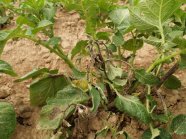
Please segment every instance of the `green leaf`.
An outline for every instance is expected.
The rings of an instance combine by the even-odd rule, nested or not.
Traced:
[[[92,112],[96,112],[100,104],[101,100],[100,94],[98,90],[94,87],[91,87],[90,92],[92,98],[92,102],[93,106],[91,109]]]
[[[171,126],[170,124],[170,128],[171,132],[173,132],[180,135],[185,135],[186,133],[186,115],[181,114],[181,115],[176,116],[172,121]]]
[[[161,46],[161,39],[154,37],[151,36],[149,37],[146,39],[147,38],[143,38],[144,42],[145,42],[154,46],[159,47]]]
[[[162,128],[158,129],[160,130],[160,135],[157,137],[152,139],[169,139],[172,139],[172,137],[170,133],[166,130]],[[145,131],[142,136],[142,139],[151,139],[153,138],[152,137],[152,134],[150,130],[151,129],[149,129]]]
[[[180,8],[181,4],[181,3],[176,0],[152,0],[144,0],[135,6],[132,6],[130,9],[131,21],[134,26],[139,30],[147,30],[155,28],[161,30],[162,27],[169,17],[172,16],[175,11]]]
[[[39,22],[37,26],[38,27],[32,28],[30,30],[31,33],[26,33],[29,34],[36,34],[41,31],[44,30],[48,27],[54,24],[50,21],[48,20],[43,20]]]
[[[143,47],[143,40],[139,39],[130,39],[124,43],[123,48],[129,51],[131,51],[135,52],[141,48]]]
[[[43,8],[45,4],[45,0],[28,0],[22,3],[22,5],[24,7],[21,7],[26,9],[29,10],[34,13],[36,13],[40,12],[42,8]]]
[[[0,41],[4,41],[7,40],[8,37],[12,31],[13,30],[4,30],[0,31]]]
[[[107,133],[108,135],[109,128],[110,127],[106,126],[104,128],[96,132],[96,136],[97,138],[101,137],[103,137],[101,138],[106,137]]]
[[[7,62],[0,60],[0,73],[4,73],[12,76],[17,76],[17,75],[13,70],[12,68]]]
[[[127,79],[122,79],[116,78],[113,80],[112,81],[115,85],[122,86],[126,85],[127,81]]]
[[[82,72],[74,68],[72,69],[73,73],[73,77],[76,79],[81,79],[85,77],[86,76],[86,72]]]
[[[14,0],[1,0],[2,3],[8,4],[12,2]]]
[[[99,32],[96,34],[96,38],[99,40],[109,40],[109,33],[107,32]]]
[[[168,35],[171,39],[172,40],[176,38],[176,37],[180,37],[183,36],[183,31],[179,30],[174,30],[176,31],[171,31]]]
[[[19,25],[23,25],[23,24],[27,25],[31,27],[35,27],[37,25],[28,19],[30,18],[28,18],[23,16],[19,16],[16,20],[16,23]]]
[[[3,16],[5,17],[0,17],[0,25],[2,25],[6,23],[9,19],[9,17],[7,16]]]
[[[0,31],[0,56],[2,53],[4,48],[9,36],[10,36],[10,35],[12,31],[13,30],[4,30]]]
[[[31,104],[36,106],[40,105],[38,106],[45,104],[46,100],[49,98],[54,97],[59,90],[61,90],[69,84],[69,83],[68,79],[64,76],[53,76],[55,77],[50,77],[44,78],[38,81],[31,84],[29,90],[30,88],[30,98]]]
[[[158,77],[157,77],[150,73],[148,73],[143,69],[137,69],[139,70],[135,70],[135,76],[138,81],[143,84],[152,85],[158,84],[159,82],[159,81]]]
[[[124,9],[117,9],[112,11],[109,15],[109,16],[113,23],[117,25],[121,25],[122,23],[123,22],[127,20],[128,20],[129,16],[129,10],[126,8],[122,8]]]
[[[66,87],[62,90],[58,91],[56,96],[55,98],[51,98],[47,100],[47,105],[43,107],[41,113],[38,128],[39,126],[39,129],[49,129],[53,130],[57,129],[64,119],[69,117],[73,112],[75,108],[75,105],[78,104],[86,102],[89,98],[86,93],[82,92],[79,88],[73,87],[71,85]]]
[[[112,11],[109,15],[109,16],[112,21],[116,26],[118,30],[122,32],[127,33],[127,32],[131,27],[129,16],[130,18],[130,16],[128,8],[120,8],[122,9],[117,9]]]
[[[38,28],[43,28],[54,24],[50,21],[48,20],[43,20],[38,23]]]
[[[124,96],[118,95],[116,99],[115,100],[115,104],[116,108],[122,112],[124,112],[130,115],[130,116],[134,117],[142,122],[147,123],[149,123],[151,119],[150,115],[147,111],[145,107],[140,101],[137,97],[133,96]]]
[[[112,40],[113,42],[116,46],[122,46],[124,43],[124,39],[122,35],[123,34],[117,33],[113,36]]]
[[[113,52],[117,52],[117,46],[113,44],[111,44],[107,46],[109,50],[111,50]]]
[[[123,72],[124,71],[120,68],[115,67],[110,64],[109,63],[108,68],[107,74],[109,79],[112,80],[116,78],[116,77],[120,77],[121,79]]]
[[[169,89],[177,89],[181,87],[181,81],[175,76],[174,75],[170,76],[164,83],[164,86]]]
[[[181,69],[185,69],[186,67],[186,54],[181,54],[181,60],[179,64],[179,68]]]
[[[83,51],[84,49],[85,51],[85,47],[88,45],[88,41],[86,40],[81,40],[81,42],[80,40],[72,50],[71,53],[71,59],[75,58],[73,57],[75,56],[79,53]]]
[[[163,114],[152,114],[152,119],[155,121],[159,121],[164,123],[168,123],[169,121],[169,117],[170,119],[169,115]]]
[[[0,41],[0,57],[2,53],[6,44],[6,41]]]
[[[0,102],[0,137],[3,139],[9,139],[14,131],[16,126],[16,115],[14,109],[11,104],[10,104],[6,102]]]
[[[45,8],[43,10],[43,14],[45,19],[50,21],[54,21],[54,19],[56,12],[56,8],[54,4],[52,3],[48,3],[46,8],[46,5]]]
[[[59,37],[53,37],[49,39],[47,43],[49,44],[47,45],[52,45],[54,48],[58,46],[61,42],[61,38]]]
[[[177,37],[173,40],[173,44],[174,43],[179,47],[177,48],[185,49],[186,47],[186,39],[178,37]]]
[[[6,30],[0,31],[0,56],[2,53],[5,45],[8,40],[14,38],[23,33],[23,31],[19,28],[21,27],[18,27],[13,30]]]
[[[96,86],[96,87],[98,90],[102,99],[105,103],[106,105],[108,103],[108,99],[107,99],[104,89],[105,91],[105,87],[104,83],[98,83]]]
[[[28,73],[22,77],[16,80],[16,82],[21,82],[25,80],[27,80],[31,78],[35,78],[39,76],[44,74],[45,73],[50,73],[50,70],[47,68],[43,68],[39,69],[35,69],[32,71]]]
[[[141,1],[143,0],[129,0],[130,5],[136,5]]]

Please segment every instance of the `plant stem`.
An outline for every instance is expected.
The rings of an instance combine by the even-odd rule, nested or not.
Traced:
[[[122,47],[118,46],[118,53],[119,59],[122,59],[121,48]],[[121,68],[122,63],[120,60],[119,65]]]
[[[182,51],[186,51],[186,49],[184,50],[173,53],[170,55],[161,59],[157,58],[159,59],[155,60],[155,62],[151,64],[147,70],[145,71],[147,72],[151,72],[154,68],[160,64],[161,64],[166,61],[182,53]],[[133,86],[133,88],[132,86],[129,92],[130,93],[134,91],[139,85],[140,83],[139,82],[135,82]]]
[[[146,99],[146,107],[148,112],[150,113],[151,109],[150,111],[150,103],[148,99]],[[150,95],[151,93],[151,88],[148,84],[147,89],[147,95]]]
[[[151,108],[150,107],[150,102],[146,97],[146,108],[149,114],[153,113],[152,112]],[[154,130],[155,130],[153,126],[154,126],[152,121],[151,123],[150,121],[149,125],[152,135],[151,139],[153,139],[157,136],[154,136]],[[151,86],[147,85],[147,95],[150,95],[151,93]]]
[[[161,64],[166,61],[169,60],[174,57],[182,53],[180,52],[182,51],[178,51],[178,52],[173,53],[170,55],[161,59],[159,59],[155,60],[155,62],[151,64],[149,68],[148,68],[146,72],[151,72],[157,65]]]

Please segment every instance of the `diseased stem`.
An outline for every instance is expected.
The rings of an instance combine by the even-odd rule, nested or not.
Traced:
[[[179,67],[179,64],[178,63],[174,64],[174,66],[161,78],[160,82],[156,87],[156,89],[159,89],[166,80],[172,75],[176,72]]]

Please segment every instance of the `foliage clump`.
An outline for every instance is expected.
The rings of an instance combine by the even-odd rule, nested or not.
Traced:
[[[20,82],[32,78],[33,82],[30,86],[30,100],[32,105],[39,106],[43,106],[41,112],[40,120],[38,126],[41,129],[53,130],[55,137],[64,137],[71,136],[63,132],[63,122],[75,113],[78,113],[77,109],[83,107],[88,108],[90,112],[95,113],[102,107],[111,112],[113,107],[123,113],[135,118],[141,122],[147,124],[149,127],[142,136],[143,139],[154,139],[156,138],[171,139],[173,134],[177,134],[181,135],[186,134],[186,115],[182,114],[177,116],[170,114],[162,97],[158,92],[158,89],[163,86],[170,89],[179,89],[181,86],[181,82],[174,74],[177,70],[186,69],[186,41],[184,37],[186,33],[186,13],[180,7],[184,4],[185,0],[131,0],[125,5],[119,5],[117,0],[30,0],[24,1],[17,7],[10,1],[3,0],[0,4],[7,9],[11,11],[17,16],[16,23],[16,28],[9,30],[4,29],[0,31],[0,54],[2,53],[5,45],[9,40],[14,40],[18,38],[25,38],[34,42],[48,49],[53,53],[60,57],[70,67],[72,74],[68,76],[60,73],[56,70],[44,68],[36,69],[15,81]],[[55,16],[57,8],[63,8],[70,11],[74,10],[80,14],[81,18],[85,20],[87,39],[79,41],[75,47],[67,55],[63,50],[61,44],[61,38],[54,35],[53,26],[55,22]],[[143,68],[139,69],[135,66],[134,62],[137,51],[143,47],[145,43],[152,45],[158,52],[157,58],[147,69]],[[4,61],[0,61],[0,72],[15,76],[15,74],[9,64]],[[84,70],[80,71],[74,62],[76,58],[80,58],[80,64],[84,58],[91,59],[90,63]],[[165,111],[160,115],[156,113],[157,104],[154,98],[155,94],[162,102]],[[130,138],[125,131],[116,131],[115,137],[122,133],[126,138]],[[165,125],[166,129],[154,126],[155,121]],[[164,64],[173,65],[168,71],[164,69]],[[45,39],[38,37],[39,33],[45,35]],[[130,52],[129,56],[125,57],[126,50]],[[139,87],[143,87],[143,92],[138,92]],[[91,107],[89,104],[90,100],[92,103]],[[105,29],[106,27],[107,31],[100,31]],[[98,134],[103,131],[109,131],[104,129]]]

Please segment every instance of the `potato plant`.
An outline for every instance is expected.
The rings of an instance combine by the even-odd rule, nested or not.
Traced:
[[[169,89],[178,89],[182,86],[180,80],[175,76],[175,72],[186,68],[186,41],[184,37],[186,33],[186,14],[182,6],[186,0],[130,0],[124,5],[119,5],[117,0],[27,0],[20,3],[18,7],[12,8],[17,16],[16,21],[16,28],[9,30],[4,29],[0,31],[0,54],[2,53],[6,43],[11,40],[15,41],[19,39],[27,39],[32,41],[36,44],[46,48],[58,56],[70,67],[72,74],[68,75],[65,73],[59,73],[57,69],[50,69],[44,68],[35,69],[24,76],[17,79],[16,82],[32,79],[33,81],[29,88],[30,92],[30,101],[31,105],[42,107],[38,124],[38,128],[44,130],[52,130],[54,134],[53,138],[67,138],[71,136],[70,133],[64,131],[63,128],[69,128],[68,118],[76,114],[80,114],[82,111],[92,113],[98,112],[99,108],[103,108],[107,111],[120,112],[138,120],[139,122],[147,125],[149,129],[145,131],[141,138],[144,139],[171,139],[173,134],[177,134],[182,135],[186,134],[186,114],[176,115],[171,114],[167,108],[166,103],[162,96],[158,91],[163,86]],[[61,43],[61,38],[54,35],[53,26],[55,22],[55,16],[57,8],[63,8],[69,11],[75,11],[79,13],[81,18],[85,20],[87,39],[79,41],[68,54],[64,53]],[[154,46],[158,53],[156,58],[148,68],[137,68],[134,62],[136,57],[137,51],[143,47],[145,43]],[[0,72],[4,72],[12,75],[16,75],[9,66],[5,66],[1,63],[0,68]],[[130,138],[125,131],[118,131],[117,128],[113,137],[117,138],[120,133],[126,138]],[[90,59],[89,64],[83,67],[79,67],[75,65],[83,65],[85,59]],[[156,107],[163,107],[162,115],[157,113]],[[158,106],[155,97],[157,97],[162,102],[162,106]],[[164,65],[169,65],[169,70],[164,69]],[[109,131],[104,129],[97,133],[97,137],[102,131]],[[129,56],[125,56],[125,52],[130,52]],[[157,122],[164,127],[156,126]],[[40,37],[40,34],[44,34],[45,38]],[[5,0],[1,4],[6,4]],[[143,92],[138,90],[142,88]]]

